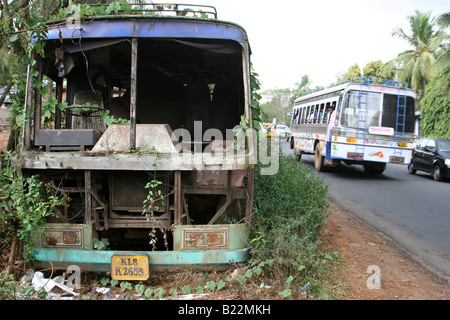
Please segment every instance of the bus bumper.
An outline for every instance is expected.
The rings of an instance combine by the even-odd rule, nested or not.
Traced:
[[[249,259],[249,253],[248,240],[251,227],[246,223],[240,224],[196,225],[173,225],[173,250],[158,251],[146,250],[125,250],[121,249],[99,250],[94,250],[92,235],[92,225],[83,224],[44,224],[40,236],[36,236],[36,244],[33,254],[33,258],[39,268],[53,268],[64,269],[73,265],[80,267],[80,271],[97,272],[110,272],[113,256],[144,256],[144,261],[148,260],[149,271],[176,271],[185,269],[202,270],[228,268],[231,264],[244,262]]]
[[[201,270],[203,269],[228,268],[231,264],[244,262],[249,259],[249,248],[229,250],[177,251],[133,251],[99,250],[39,248],[34,250],[34,258],[38,267],[43,268],[65,269],[71,265],[75,265],[79,267],[81,271],[92,272],[109,272],[111,267],[111,258],[115,255],[143,255],[148,257],[149,263],[149,269],[152,271],[176,271],[186,269]]]

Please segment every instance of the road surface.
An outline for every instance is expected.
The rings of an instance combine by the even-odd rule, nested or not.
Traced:
[[[329,193],[332,200],[337,206],[388,236],[405,250],[414,258],[429,269],[450,281],[450,181],[438,182],[434,181],[429,174],[418,172],[415,176],[408,173],[406,166],[388,164],[385,172],[381,175],[365,175],[362,166],[349,166],[342,164],[329,172],[320,173],[329,186]],[[303,155],[300,162],[314,169],[314,155]],[[287,155],[293,155],[288,142],[281,140],[282,152]]]

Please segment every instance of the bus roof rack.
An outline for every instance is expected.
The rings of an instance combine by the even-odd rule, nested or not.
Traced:
[[[387,79],[372,78],[356,77],[349,77],[351,78],[346,78],[339,81],[329,86],[330,87],[331,87],[347,83],[354,83],[365,84],[372,85],[370,84],[379,85],[385,85],[392,86],[400,88],[401,87],[407,88],[407,83],[405,82],[398,81]]]
[[[348,78],[342,79],[325,87],[321,87],[314,89],[308,91],[304,93],[302,97],[324,90],[339,86],[344,84],[351,83],[371,85],[382,85],[395,87],[400,88],[407,88],[407,83],[405,82],[398,81],[387,79],[372,78],[356,77],[350,77]]]
[[[89,4],[86,6],[96,8],[104,7],[106,15],[114,15],[155,15],[168,16],[187,17],[192,16],[196,18],[198,14],[202,18],[210,18],[217,19],[217,11],[215,7],[207,5],[186,4],[176,3],[120,3],[116,6],[110,7],[114,4]],[[98,15],[101,13],[97,12],[95,13]]]

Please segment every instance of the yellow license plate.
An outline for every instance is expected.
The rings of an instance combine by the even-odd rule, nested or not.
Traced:
[[[148,256],[140,255],[113,255],[111,259],[111,277],[116,280],[147,280],[149,276],[149,265]]]

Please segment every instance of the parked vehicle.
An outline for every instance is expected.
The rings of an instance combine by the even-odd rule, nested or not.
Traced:
[[[286,132],[287,126],[283,125],[276,125],[275,128],[276,132],[276,136],[279,138],[285,138],[286,136]]]
[[[272,139],[272,133],[273,129],[274,123],[270,123],[266,122],[267,123],[262,123],[262,127],[263,127],[267,134],[267,139],[270,140]],[[275,134],[273,135],[274,137],[275,135]]]
[[[43,49],[36,57],[36,66],[30,66],[22,146],[13,164],[20,167],[27,176],[37,174],[64,202],[37,232],[33,255],[37,267],[54,268],[76,265],[84,271],[111,272],[111,278],[118,280],[147,280],[150,269],[219,268],[242,262],[250,258],[248,241],[251,223],[255,153],[237,148],[225,148],[235,142],[234,128],[244,115],[249,122],[249,129],[253,128],[250,100],[250,47],[245,29],[234,23],[218,20],[216,9],[210,6],[147,3],[132,5],[127,13],[81,17],[76,28],[57,21],[47,22]],[[41,82],[54,89],[45,95],[32,82]],[[108,239],[108,251],[95,246],[101,239]],[[45,121],[47,112],[52,114],[52,121]],[[246,140],[250,146],[253,142],[253,135]],[[90,7],[100,10],[101,4]]]
[[[409,174],[415,174],[417,170],[427,172],[431,174],[434,180],[439,181],[445,178],[450,178],[450,139],[424,138],[419,140],[414,149],[410,165],[408,167]]]
[[[291,128],[288,126],[286,126],[285,130],[286,132],[286,136],[285,134],[286,141],[289,141],[291,134]]]

